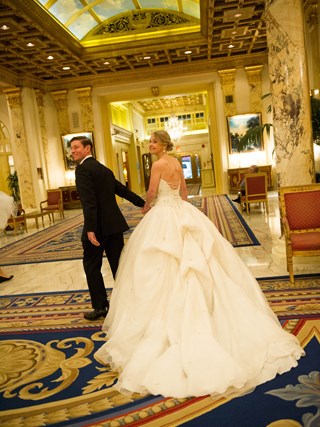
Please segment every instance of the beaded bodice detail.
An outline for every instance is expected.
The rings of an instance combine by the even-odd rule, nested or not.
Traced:
[[[159,204],[171,206],[179,206],[182,202],[182,200],[180,196],[180,182],[178,183],[169,183],[162,179],[160,179],[156,204]]]

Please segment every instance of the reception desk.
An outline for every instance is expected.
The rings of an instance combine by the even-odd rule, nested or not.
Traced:
[[[239,189],[239,181],[241,181],[244,175],[244,174],[248,173],[249,166],[244,168],[240,168],[228,169],[228,184],[229,192],[232,193],[236,193]],[[273,186],[272,183],[272,166],[270,165],[261,165],[263,166],[258,166],[259,170],[259,172],[265,172],[267,175],[267,180],[268,190],[271,190]]]
[[[67,186],[59,188],[62,190],[63,201],[63,205],[64,209],[68,210],[69,209],[77,209],[81,208],[81,204],[79,196],[76,189],[76,186]]]

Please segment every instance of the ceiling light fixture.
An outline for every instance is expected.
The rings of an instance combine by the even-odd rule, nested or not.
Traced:
[[[146,60],[150,60],[151,58],[151,56],[144,56],[143,59]]]
[[[55,58],[51,55],[50,55],[46,58],[49,60],[53,60]]]
[[[227,46],[229,47],[227,48],[231,49],[235,47],[233,44],[231,44]]]
[[[186,50],[184,53],[187,55],[191,54],[192,52],[192,50]]]
[[[165,121],[165,129],[169,134],[172,140],[172,141],[176,142],[177,141],[182,137],[184,129],[184,124],[182,119],[178,119],[178,117],[172,112],[166,123]],[[172,102],[171,104],[171,109],[172,107]]]
[[[242,13],[238,12],[239,13],[235,13],[233,16],[236,18],[240,18],[242,15]]]
[[[11,28],[10,27],[4,24],[4,25],[1,26],[2,31],[3,30],[7,30]]]
[[[64,66],[62,69],[66,71],[66,70],[70,70],[70,67],[68,66]]]
[[[31,42],[29,42],[29,44],[28,42],[26,46],[29,47],[34,47],[35,45]]]
[[[106,65],[110,65],[110,62],[106,61],[102,64]]]

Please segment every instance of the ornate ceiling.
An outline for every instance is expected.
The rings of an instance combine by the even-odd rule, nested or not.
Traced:
[[[52,90],[74,86],[75,80],[79,85],[112,84],[178,75],[231,68],[238,65],[247,66],[267,63],[267,46],[265,25],[263,20],[264,0],[42,0],[0,0],[0,86],[24,85]]]

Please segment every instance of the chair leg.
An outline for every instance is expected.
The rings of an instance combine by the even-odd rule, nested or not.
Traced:
[[[294,278],[293,268],[293,264],[291,262],[291,265],[289,267],[289,273],[290,279],[290,283],[293,284],[295,283]]]
[[[294,280],[293,265],[293,260],[292,251],[290,246],[288,247],[287,245],[286,249],[287,267],[287,271],[289,272],[290,280],[291,283],[294,284]]]

